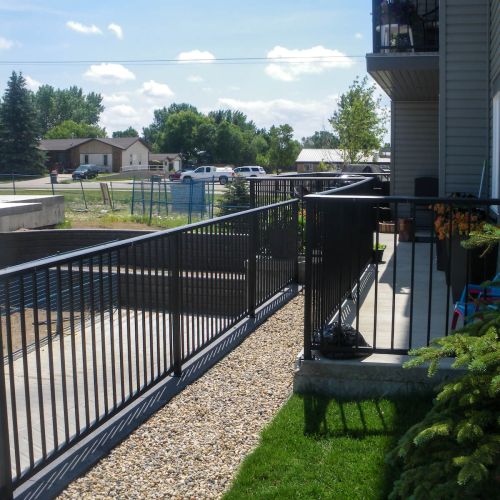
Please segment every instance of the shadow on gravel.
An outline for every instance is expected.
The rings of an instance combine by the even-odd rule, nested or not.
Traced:
[[[187,386],[195,381],[242,342],[251,333],[273,314],[298,294],[297,286],[292,286],[266,303],[257,310],[255,318],[247,318],[226,333],[183,366],[181,377],[167,377],[139,397],[92,433],[23,484],[14,493],[14,499],[42,499],[53,498],[63,490],[68,484],[91,468],[95,463],[106,455],[145,421]]]

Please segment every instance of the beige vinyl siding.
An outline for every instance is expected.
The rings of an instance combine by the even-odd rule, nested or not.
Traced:
[[[458,192],[478,193],[483,162],[489,158],[489,66],[490,62],[488,25],[490,0],[443,0],[440,4],[441,23],[440,44],[440,95],[441,177],[440,189],[442,194]]]
[[[391,187],[393,195],[414,195],[414,181],[416,177],[429,176],[438,176],[439,151],[438,132],[438,101],[394,101],[392,105],[392,127],[393,135],[391,171]]]

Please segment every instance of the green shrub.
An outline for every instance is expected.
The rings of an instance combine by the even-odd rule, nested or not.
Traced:
[[[409,353],[416,357],[404,366],[411,367],[429,362],[429,376],[436,372],[441,358],[456,357],[452,366],[466,368],[465,374],[442,387],[435,400],[432,408],[423,420],[408,430],[386,459],[393,465],[402,465],[402,474],[395,483],[390,498],[432,499],[445,499],[494,498],[500,490],[500,432],[499,403],[500,381],[500,353],[499,349],[500,313],[489,304],[484,304],[474,321],[468,323],[466,327],[452,335],[438,339],[429,346]]]

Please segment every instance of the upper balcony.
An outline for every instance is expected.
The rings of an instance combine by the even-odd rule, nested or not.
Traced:
[[[367,70],[393,100],[421,100],[438,99],[439,63],[439,0],[373,0],[373,53],[367,55]]]

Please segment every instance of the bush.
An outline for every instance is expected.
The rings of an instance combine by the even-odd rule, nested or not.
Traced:
[[[231,182],[227,184],[224,194],[218,204],[219,212],[220,216],[226,215],[242,211],[248,209],[250,206],[250,196],[247,182],[244,178],[238,177]]]
[[[477,498],[494,498],[500,490],[500,435],[499,431],[500,353],[498,346],[500,323],[500,312],[490,302],[482,305],[474,320],[455,334],[438,339],[430,346],[411,352],[416,357],[404,366],[411,367],[429,362],[429,377],[435,373],[442,358],[456,357],[452,367],[466,367],[465,374],[442,387],[435,400],[432,408],[422,421],[408,430],[386,459],[394,465],[402,465],[402,474],[395,483],[390,498],[434,499]]]

